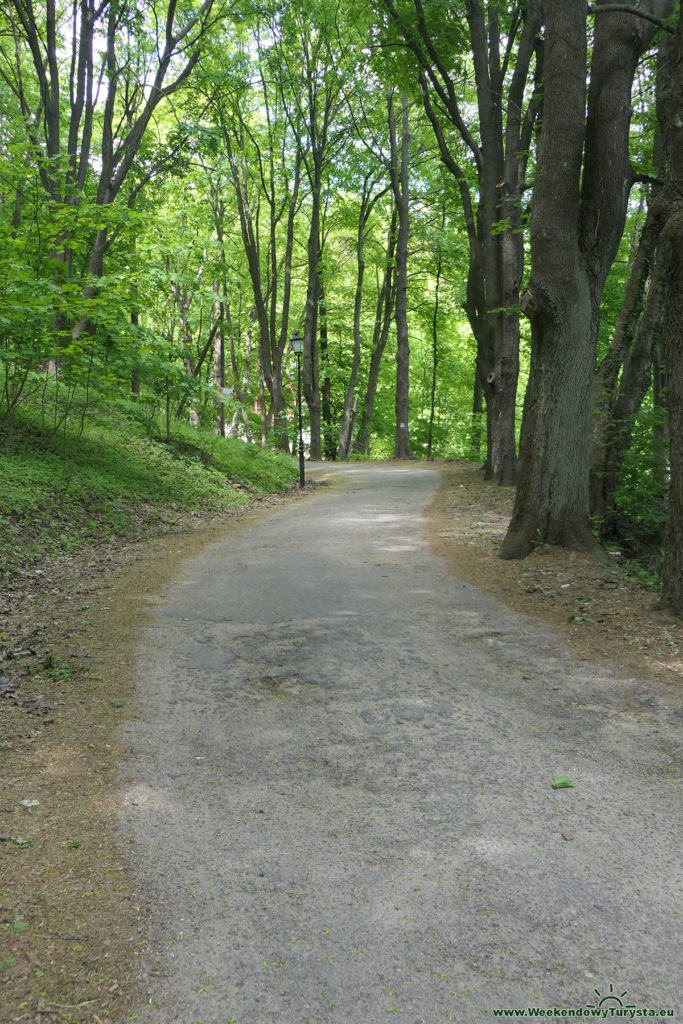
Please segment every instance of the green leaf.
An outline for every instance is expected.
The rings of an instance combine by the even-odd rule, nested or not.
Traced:
[[[12,924],[10,930],[14,933],[21,933],[26,931],[29,929],[29,925],[26,921],[16,920]]]
[[[565,776],[554,776],[552,783],[552,788],[555,789],[574,788],[575,783]]]
[[[0,960],[0,973],[16,965],[16,960],[13,956],[9,955]]]

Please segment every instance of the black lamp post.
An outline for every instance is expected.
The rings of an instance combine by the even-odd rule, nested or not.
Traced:
[[[297,357],[298,395],[299,435],[299,482],[301,488],[305,487],[304,452],[303,443],[302,393],[301,374],[301,356],[303,348],[303,339],[296,329],[290,340],[290,347]]]

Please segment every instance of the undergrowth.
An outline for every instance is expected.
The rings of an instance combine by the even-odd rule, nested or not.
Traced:
[[[296,483],[297,467],[291,456],[274,453],[239,440],[227,439],[177,421],[168,441],[158,425],[129,401],[96,400],[91,395],[85,415],[71,418],[66,427],[50,435],[44,432],[40,409],[27,403],[17,411],[10,442],[0,429],[0,569],[7,583],[19,566],[59,552],[71,553],[85,543],[125,536],[145,523],[151,526],[176,511],[192,511],[202,514],[218,513],[243,506],[255,496],[284,490]]]

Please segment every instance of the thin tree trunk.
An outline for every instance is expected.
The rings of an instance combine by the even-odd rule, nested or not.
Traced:
[[[302,370],[303,390],[309,411],[310,431],[309,451],[311,460],[320,460],[322,456],[321,401],[319,378],[318,323],[318,314],[321,286],[320,266],[321,250],[320,211],[320,195],[322,176],[322,168],[316,165],[311,204],[311,219],[308,241],[308,278],[305,311],[303,366]]]
[[[324,456],[326,460],[334,461],[337,457],[337,445],[335,441],[332,419],[332,384],[329,369],[329,353],[326,303],[324,289],[324,282],[321,281],[320,289],[319,316],[320,360],[323,369],[321,398],[322,402],[322,416],[324,447]]]
[[[365,236],[370,203],[369,182],[366,176],[362,192],[356,243],[357,269],[354,303],[353,334],[353,356],[342,416],[337,456],[341,461],[350,454],[353,432],[352,420],[354,408],[357,409],[356,397],[355,393],[361,360],[361,318],[364,272],[365,268],[364,247]]]
[[[624,360],[617,396],[605,431],[601,495],[604,502],[600,531],[601,537],[615,536],[617,526],[615,497],[624,456],[630,447],[635,420],[652,380],[652,363],[662,330],[664,284],[661,271],[656,264],[648,294],[645,308],[634,344],[628,351]]]
[[[483,415],[483,395],[481,381],[477,367],[475,365],[474,377],[472,415],[470,430],[470,448],[471,456],[477,460],[481,458],[482,419]]]
[[[657,499],[661,512],[666,513],[666,498],[668,487],[669,445],[665,398],[665,390],[664,369],[661,357],[661,344],[656,346],[653,355],[652,377],[653,397],[653,407],[654,413],[652,431],[652,440],[654,452],[653,465],[653,476],[657,495],[662,496]]]
[[[618,391],[617,384],[621,368],[638,330],[638,323],[643,310],[647,280],[650,274],[651,260],[658,230],[653,213],[650,208],[632,264],[623,302],[609,348],[596,373],[593,385],[593,410],[591,441],[590,505],[592,514],[602,524],[608,516],[613,502],[614,489],[608,481],[608,437],[614,417]],[[611,528],[605,525],[606,534],[601,526],[601,533],[606,536]]]
[[[432,453],[436,397],[438,357],[438,323],[440,287],[442,272],[442,255],[440,250],[437,257],[434,301],[432,321],[432,368],[430,398],[430,413],[428,431],[427,458],[432,461]],[[445,222],[445,207],[442,211],[442,230]]]
[[[359,454],[367,454],[373,409],[381,362],[388,338],[395,299],[394,274],[394,262],[397,228],[397,213],[395,205],[388,234],[386,258],[382,282],[378,289],[378,294],[372,344],[372,352],[360,426],[353,445],[353,450]]]
[[[410,225],[409,158],[410,135],[408,118],[410,102],[407,93],[402,93],[401,140],[399,157],[396,121],[393,100],[393,89],[388,94],[391,147],[391,179],[398,215],[398,230],[396,250],[396,297],[395,316],[397,336],[395,414],[396,418],[394,458],[413,458],[410,443],[409,403],[410,395],[410,349],[407,310],[408,254],[408,244]]]

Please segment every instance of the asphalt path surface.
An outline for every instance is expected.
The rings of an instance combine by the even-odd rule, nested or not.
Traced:
[[[680,708],[671,692],[575,658],[552,629],[514,613],[456,577],[426,544],[423,515],[439,484],[438,472],[415,464],[355,464],[333,470],[333,486],[235,529],[182,566],[176,582],[162,595],[139,643],[136,714],[123,729],[130,751],[121,838],[134,855],[141,901],[150,910],[135,1020],[144,1024],[306,1024],[310,1022],[377,1024],[396,1018],[408,1024],[476,1024],[495,1020],[494,1009],[557,1010],[562,1021],[585,1020],[598,1008],[603,1019],[643,1017],[642,1009],[683,1013]],[[554,790],[553,779],[564,776],[575,786]]]

